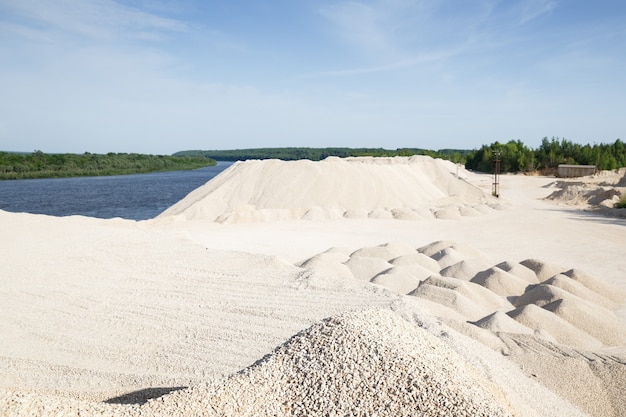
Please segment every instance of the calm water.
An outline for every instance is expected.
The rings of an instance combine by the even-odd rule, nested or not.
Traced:
[[[121,217],[126,219],[143,220],[154,217],[184,197],[191,191],[205,183],[231,165],[233,162],[219,162],[216,166],[193,170],[117,176],[46,179],[12,180],[0,181],[0,209],[12,212],[24,212],[57,216],[80,215],[101,218]]]

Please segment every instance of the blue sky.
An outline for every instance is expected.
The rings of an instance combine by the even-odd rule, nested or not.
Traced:
[[[91,153],[126,152],[169,154],[179,150],[298,146],[320,147],[333,146],[364,147],[477,148],[486,143],[518,139],[535,148],[543,137],[561,136],[579,143],[609,142],[626,138],[626,1],[551,0],[415,0],[330,1],[322,0],[228,1],[0,0],[0,150]]]

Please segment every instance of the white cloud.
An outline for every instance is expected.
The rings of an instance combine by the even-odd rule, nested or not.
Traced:
[[[3,11],[5,22],[12,18],[12,24],[22,26],[32,31],[37,30],[43,32],[52,31],[85,37],[98,40],[109,40],[124,37],[145,36],[146,32],[179,32],[188,30],[188,26],[185,22],[160,16],[120,4],[112,0],[22,0],[18,1],[0,0],[0,11]]]
[[[419,1],[399,0],[344,1],[321,9],[320,12],[332,26],[331,34],[336,37],[339,43],[348,47],[347,54],[366,64],[353,69],[325,71],[321,75],[346,75],[381,72],[423,64],[440,62],[452,56],[459,55],[469,51],[480,43],[491,42],[493,31],[484,23],[492,18],[495,7],[493,0],[485,0],[459,3],[424,0]]]
[[[384,10],[359,2],[350,1],[337,4],[320,9],[320,13],[330,21],[334,25],[338,35],[344,42],[358,49],[365,51],[385,52],[393,48],[389,33],[384,24],[385,14]]]
[[[297,78],[305,79],[308,78],[343,77],[357,75],[383,73],[416,66],[422,64],[430,64],[439,62],[456,54],[456,51],[451,50],[449,51],[434,52],[429,54],[425,54],[415,57],[388,63],[383,65],[345,69],[341,70],[332,70],[313,73],[303,75]]]
[[[551,0],[526,0],[521,3],[520,10],[520,23],[524,24],[533,20],[548,13],[552,12],[556,6],[555,1]]]

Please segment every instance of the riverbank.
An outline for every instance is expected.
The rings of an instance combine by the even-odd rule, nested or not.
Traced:
[[[46,154],[40,151],[36,151],[32,153],[16,153],[0,152],[0,180],[47,178],[62,178],[84,176],[107,176],[195,169],[215,165],[217,161],[204,157],[182,157],[162,155],[131,154],[119,153],[97,154],[86,153],[82,154]]]

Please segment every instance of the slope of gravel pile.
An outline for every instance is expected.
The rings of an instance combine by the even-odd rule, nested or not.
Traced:
[[[504,262],[491,267],[485,255],[470,246],[453,241],[435,241],[416,250],[392,243],[358,249],[347,255],[330,257],[326,254],[317,255],[300,263],[299,267],[330,271],[342,271],[341,276],[345,279],[351,278],[383,286],[391,290],[439,304],[444,307],[443,319],[450,325],[453,316],[462,318],[462,324],[482,322],[496,312],[507,313],[516,320],[525,320],[520,324],[500,316],[496,333],[508,332],[502,325],[509,322],[508,333],[516,334],[523,324],[535,323],[532,328],[537,335],[550,341],[569,342],[571,347],[589,347],[591,342],[599,340],[607,346],[626,347],[626,325],[615,313],[626,301],[626,292],[605,283],[581,271],[534,259],[527,259],[518,263]],[[533,304],[549,312],[540,322],[515,313],[515,309]],[[571,338],[571,329],[561,326],[564,320],[585,334],[586,338]],[[437,316],[443,315],[431,311]]]
[[[494,417],[515,415],[500,388],[488,380],[449,347],[429,333],[387,309],[346,313],[326,319],[297,334],[256,363],[222,382],[180,390],[139,405],[121,405],[82,401],[71,398],[9,392],[5,394],[4,405],[0,394],[0,409],[12,416],[46,415],[55,416],[97,416],[111,415],[123,417],[154,416],[299,416],[345,415],[356,416],[486,416]]]
[[[481,215],[493,211],[496,203],[480,189],[461,178],[457,167],[449,162],[424,156],[387,158],[339,158],[333,157],[317,162],[310,161],[252,160],[236,163],[207,183],[193,191],[183,199],[159,215],[157,219],[196,220],[225,223],[265,222],[298,219],[313,221],[343,218],[405,219],[410,220],[441,218],[447,219]]]
[[[545,198],[558,204],[579,206],[589,209],[612,209],[626,190],[626,168],[621,168],[617,170],[602,171],[595,175],[572,179],[561,179],[546,186],[555,190]]]
[[[147,403],[144,409],[158,415],[175,404],[189,403],[187,396],[197,397],[195,402],[203,398],[218,415],[297,415],[301,416],[334,415],[369,416],[373,415],[400,416],[514,416],[500,389],[487,380],[451,349],[429,333],[388,310],[370,310],[347,313],[324,320],[299,333],[254,365],[229,379],[216,389],[181,391]]]

